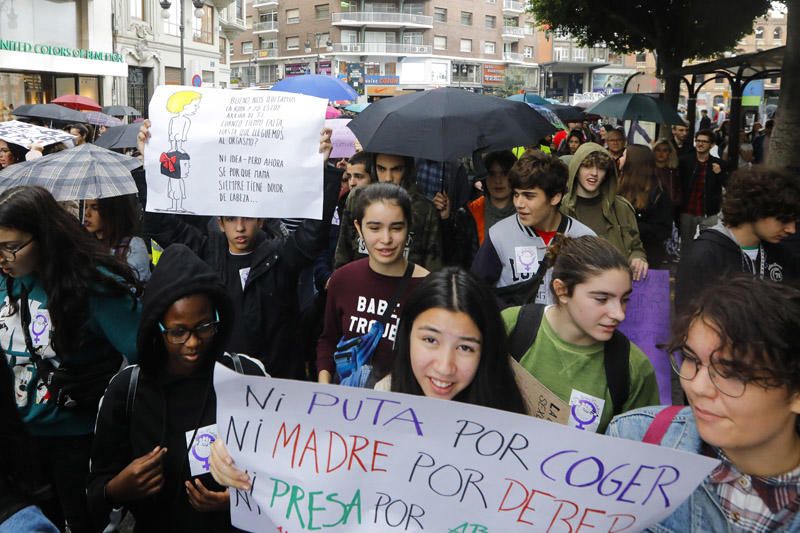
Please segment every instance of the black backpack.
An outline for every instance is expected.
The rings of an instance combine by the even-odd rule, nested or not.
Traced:
[[[628,400],[630,389],[630,370],[629,366],[630,352],[630,340],[616,329],[610,339],[604,343],[604,364],[608,388],[611,396],[614,416],[621,414],[623,406]],[[540,304],[528,304],[521,307],[515,326],[509,336],[511,355],[518,363],[535,341],[546,305]]]

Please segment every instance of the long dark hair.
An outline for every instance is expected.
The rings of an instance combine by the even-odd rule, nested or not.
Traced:
[[[651,149],[645,145],[633,144],[627,146],[625,162],[621,170],[621,179],[618,194],[626,199],[639,211],[645,210],[648,205],[652,191],[659,188],[659,181],[656,175],[655,157]]]
[[[523,398],[515,380],[509,358],[504,324],[495,299],[490,292],[473,274],[455,267],[449,267],[428,276],[411,295],[403,306],[396,339],[391,391],[422,395],[422,390],[413,373],[411,363],[410,340],[413,323],[419,315],[430,309],[436,308],[465,313],[474,321],[482,336],[480,359],[474,380],[453,400],[523,414],[527,413]]]
[[[130,298],[132,307],[136,305],[139,288],[137,278],[128,265],[114,258],[100,242],[82,228],[78,220],[64,210],[47,190],[41,187],[20,186],[11,188],[0,194],[0,226],[30,233],[40,251],[40,261],[36,268],[37,274],[48,298],[48,308],[54,325],[53,348],[62,359],[77,349],[82,340],[81,333],[89,317],[89,296],[96,295]],[[14,282],[13,277],[7,276],[5,280],[7,292],[11,295]],[[12,312],[17,312],[16,307],[12,302]]]
[[[97,199],[98,212],[103,224],[102,237],[101,241],[109,248],[115,249],[115,255],[119,258],[125,258],[129,247],[130,238],[137,233],[140,219],[139,204],[134,194],[108,198]]]
[[[353,211],[353,219],[360,226],[367,209],[371,204],[382,201],[385,202],[391,202],[401,208],[408,228],[411,228],[413,215],[412,208],[412,201],[410,195],[403,187],[390,183],[382,183],[374,182],[366,186],[358,189]]]
[[[552,281],[559,279],[565,285],[568,295],[572,296],[575,286],[586,282],[589,277],[601,274],[606,271],[618,269],[628,273],[632,278],[631,268],[626,258],[608,240],[595,236],[582,236],[575,238],[566,237],[562,234],[558,234],[548,249],[548,259],[553,268],[550,290],[557,303],[558,298]]]

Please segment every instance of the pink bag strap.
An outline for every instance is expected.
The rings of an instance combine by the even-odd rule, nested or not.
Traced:
[[[658,413],[653,420],[647,430],[643,438],[644,443],[660,445],[668,429],[675,417],[685,406],[669,406]]]

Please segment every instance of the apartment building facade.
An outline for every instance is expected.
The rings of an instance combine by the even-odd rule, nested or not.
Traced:
[[[538,90],[538,67],[536,53],[538,35],[531,17],[525,13],[524,4],[516,0],[473,0],[458,2],[451,0],[351,0],[336,2],[321,0],[251,0],[247,6],[247,30],[240,35],[231,48],[232,83],[239,86],[268,86],[285,77],[309,73],[329,74],[348,78],[360,93],[370,96],[387,96],[407,91],[443,86],[460,86],[480,92],[492,92],[504,84],[506,72],[513,68],[527,81],[528,89]]]
[[[148,103],[156,86],[166,84],[190,84],[195,76],[199,77],[201,86],[224,88],[230,84],[230,67],[228,56],[229,45],[245,27],[245,0],[207,0],[197,9],[191,0],[171,0],[169,8],[165,11],[158,0],[115,0],[111,3],[111,25],[115,52],[122,56],[128,71],[127,79],[114,84],[111,103],[122,103],[136,108],[146,116]],[[183,16],[184,33],[183,42],[183,61],[185,69],[185,80],[181,73],[180,36],[181,13]]]

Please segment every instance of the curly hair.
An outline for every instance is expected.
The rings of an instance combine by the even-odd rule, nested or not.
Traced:
[[[740,169],[732,175],[727,185],[721,209],[725,224],[734,227],[773,216],[782,222],[791,222],[800,218],[800,181],[787,170],[767,167],[754,167]]]
[[[552,198],[557,194],[565,194],[567,190],[568,168],[558,157],[544,153],[536,149],[528,149],[511,168],[509,175],[511,189],[528,189],[539,188],[543,190],[548,199]]]
[[[715,330],[720,340],[717,350],[727,356],[723,360],[725,373],[746,382],[752,382],[768,388],[785,387],[791,394],[800,392],[800,358],[797,353],[797,348],[800,344],[800,290],[787,285],[757,279],[750,276],[739,275],[728,278],[706,288],[677,319],[672,338],[666,347],[671,352],[679,350],[685,345],[690,327],[698,320]]]

